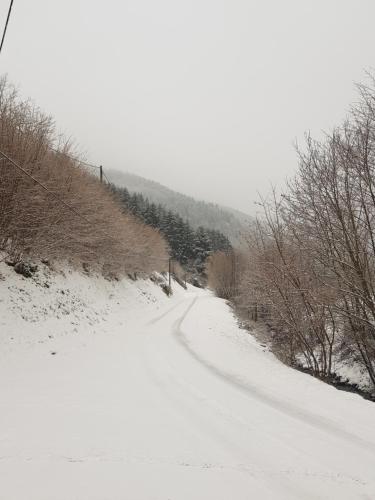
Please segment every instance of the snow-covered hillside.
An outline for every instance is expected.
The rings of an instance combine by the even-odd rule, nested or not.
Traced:
[[[0,500],[210,500],[375,499],[375,405],[354,394],[341,392],[309,376],[284,366],[268,351],[238,327],[228,305],[208,292],[189,287],[186,291],[175,283],[173,296],[169,299],[157,285],[148,280],[112,282],[71,271],[53,273],[46,266],[33,278],[22,278],[11,268],[1,264],[0,297]]]
[[[14,351],[17,344],[34,348],[36,344],[43,345],[45,352],[53,351],[66,336],[68,345],[73,335],[83,343],[97,334],[112,334],[133,325],[147,311],[151,314],[170,302],[162,289],[150,280],[139,280],[135,282],[130,280],[110,281],[98,276],[79,273],[70,269],[51,270],[47,265],[39,264],[39,271],[31,278],[26,278],[15,273],[12,267],[0,263],[0,341],[2,346],[0,357],[7,351]],[[177,283],[173,294],[179,296],[183,290]]]

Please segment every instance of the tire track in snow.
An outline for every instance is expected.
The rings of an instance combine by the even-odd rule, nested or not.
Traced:
[[[188,387],[182,383],[178,375],[171,368],[167,359],[160,355],[157,348],[158,344],[150,346],[147,341],[138,355],[138,362],[142,363],[145,371],[152,382],[167,399],[168,405],[161,405],[174,409],[175,417],[182,423],[182,428],[189,429],[193,439],[206,443],[208,453],[211,454],[215,448],[222,453],[230,457],[230,463],[217,463],[211,460],[206,461],[202,464],[189,461],[181,461],[177,459],[176,464],[191,468],[231,470],[250,476],[263,489],[265,498],[273,498],[277,490],[280,499],[287,500],[297,499],[316,500],[316,496],[310,493],[304,485],[292,483],[287,476],[294,473],[290,469],[286,475],[275,469],[269,470],[267,458],[258,451],[254,453],[254,448],[248,449],[243,440],[237,440],[238,434],[236,425],[240,423],[234,416],[216,405],[212,405],[213,401],[208,401],[206,396],[198,393],[195,387]],[[183,317],[189,312],[199,297],[195,297],[184,312]],[[304,471],[296,471],[297,475],[306,476]],[[353,478],[345,477],[345,481],[352,482]],[[323,473],[317,471],[313,472],[318,476]],[[163,317],[164,317],[175,308],[171,308]],[[247,427],[242,421],[242,426]],[[174,327],[172,322],[172,333]]]
[[[161,320],[169,314],[183,303],[185,302],[185,299],[182,299],[182,300],[175,304],[170,308],[160,315],[154,318],[145,325],[147,326],[151,326],[155,324]]]
[[[195,297],[180,318],[173,324],[173,334],[179,343],[197,362],[205,367],[212,373],[219,378],[242,392],[246,397],[255,399],[261,403],[268,406],[282,414],[309,425],[319,430],[349,441],[354,444],[374,454],[375,454],[375,445],[339,427],[334,423],[325,418],[305,411],[280,399],[275,398],[260,390],[255,386],[243,380],[232,373],[222,370],[200,355],[192,346],[182,328],[182,324],[200,297]]]
[[[363,479],[336,469],[331,470],[331,464],[323,464],[321,460],[317,462],[315,457],[289,445],[281,440],[272,432],[264,437],[271,441],[267,449],[276,449],[281,445],[286,452],[297,454],[295,462],[303,464],[303,468],[290,466],[267,459],[262,450],[262,441],[256,430],[241,417],[230,412],[217,401],[207,396],[199,389],[180,376],[178,365],[173,368],[168,357],[173,353],[173,346],[160,342],[151,331],[154,342],[144,344],[141,359],[150,378],[172,405],[180,421],[186,421],[183,425],[207,443],[208,449],[212,451],[212,445],[218,446],[229,453],[232,458],[228,463],[226,459],[217,461],[208,460],[209,468],[221,468],[246,473],[262,484],[266,491],[278,492],[278,498],[289,499],[317,500],[319,488],[318,483],[322,481],[334,484],[352,484],[368,485]],[[170,338],[174,342],[179,328],[200,297],[195,297],[185,308],[182,313],[175,312],[169,323],[165,322],[165,331],[172,331]],[[313,484],[303,484],[298,480],[303,477],[313,480]],[[188,467],[194,467],[193,463],[182,461]],[[176,308],[173,308],[162,315],[165,317]],[[182,316],[175,320],[178,314]],[[243,437],[238,441],[238,435]]]

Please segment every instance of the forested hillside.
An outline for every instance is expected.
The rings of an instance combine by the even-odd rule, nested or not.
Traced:
[[[180,263],[184,267],[200,274],[204,273],[206,261],[209,255],[219,251],[226,252],[231,251],[231,245],[227,237],[218,231],[201,226],[195,229],[177,213],[166,209],[163,205],[150,202],[146,197],[139,193],[131,193],[125,188],[120,188],[111,184],[111,189],[124,208],[126,213],[131,213],[148,225],[157,230],[164,236],[170,247],[171,257]]]
[[[243,244],[243,236],[248,232],[248,228],[252,218],[246,214],[236,210],[211,203],[201,201],[172,190],[158,183],[127,172],[121,172],[114,170],[108,170],[108,176],[111,182],[121,187],[125,187],[132,193],[140,193],[156,205],[160,204],[179,215],[190,223],[195,230],[200,226],[204,226],[221,232],[228,237],[233,245],[237,246]]]

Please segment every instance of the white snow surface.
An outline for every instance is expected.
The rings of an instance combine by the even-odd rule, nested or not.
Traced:
[[[174,282],[174,294],[170,299],[150,280],[110,282],[100,277],[86,276],[77,272],[53,273],[44,268],[33,280],[16,275],[13,269],[1,264],[0,289],[0,500],[234,500],[375,499],[375,405],[356,395],[339,391],[309,376],[284,366],[249,334],[239,328],[227,304],[210,293],[190,286],[186,292]]]

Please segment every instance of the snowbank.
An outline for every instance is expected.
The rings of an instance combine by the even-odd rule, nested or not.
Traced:
[[[54,352],[60,339],[65,336],[78,334],[83,344],[86,337],[99,333],[114,334],[120,330],[124,331],[134,323],[141,321],[146,306],[151,315],[170,300],[162,290],[160,286],[149,280],[142,279],[134,282],[129,279],[123,279],[119,281],[109,281],[99,275],[90,275],[65,268],[52,270],[47,265],[39,264],[37,271],[30,279],[15,273],[14,268],[0,262],[0,356],[6,356],[7,352],[23,347],[32,348],[37,344],[44,344],[46,352]],[[174,282],[173,287],[174,299],[186,293],[181,286]]]

